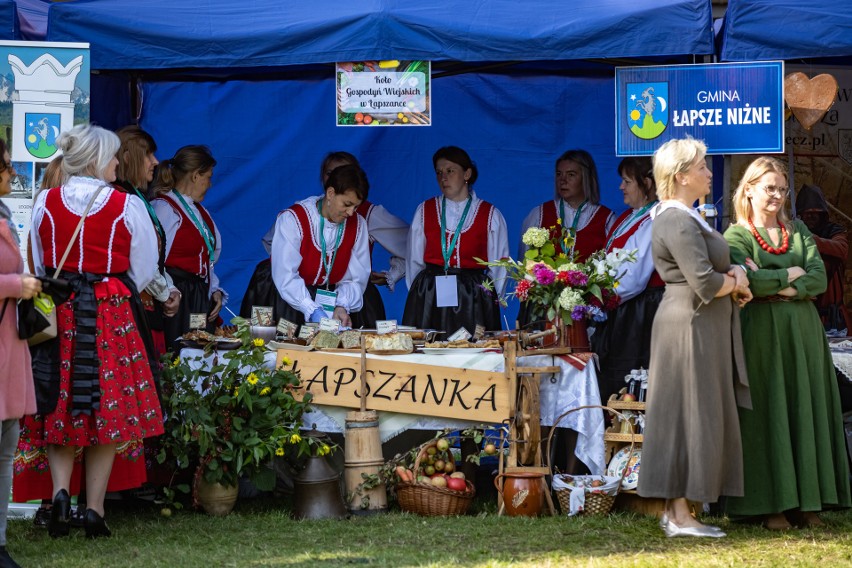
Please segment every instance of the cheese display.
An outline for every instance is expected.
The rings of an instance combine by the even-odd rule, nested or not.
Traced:
[[[361,332],[356,330],[351,330],[342,332],[339,336],[342,348],[348,349],[355,348],[360,348],[360,344]]]
[[[410,335],[406,333],[394,333],[382,335],[366,335],[366,346],[368,351],[388,351],[405,352],[409,353],[413,351],[414,347],[412,339]]]

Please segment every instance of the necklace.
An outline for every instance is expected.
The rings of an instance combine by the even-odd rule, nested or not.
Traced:
[[[752,234],[755,238],[762,249],[771,254],[779,255],[787,252],[789,248],[789,235],[783,224],[780,226],[782,238],[781,246],[776,248],[769,245],[759,234],[753,222],[749,219],[749,226]]]

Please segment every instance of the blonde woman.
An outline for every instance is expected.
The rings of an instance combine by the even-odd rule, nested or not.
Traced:
[[[653,209],[652,252],[655,267],[665,284],[665,293],[653,320],[645,436],[638,492],[641,496],[666,499],[665,511],[659,524],[667,536],[722,537],[726,535],[719,528],[702,524],[689,513],[688,501],[715,502],[722,495],[743,495],[742,465],[737,404],[748,404],[748,393],[739,328],[738,302],[745,303],[751,298],[743,268],[731,267],[728,243],[691,208],[697,199],[710,193],[712,174],[705,163],[705,144],[690,138],[670,140],[658,149],[654,156],[654,172],[660,204]]]
[[[843,435],[839,395],[832,361],[819,316],[812,299],[826,289],[826,272],[814,240],[804,221],[791,221],[787,213],[788,179],[785,165],[772,157],[759,157],[747,167],[734,196],[736,222],[724,234],[731,247],[732,263],[749,265],[748,277],[755,300],[742,312],[742,326],[753,404],[753,409],[739,409],[744,457],[745,496],[728,500],[727,511],[733,516],[762,516],[764,525],[771,530],[787,530],[794,524],[805,526],[822,525],[816,513],[830,506],[850,506],[849,470]]]

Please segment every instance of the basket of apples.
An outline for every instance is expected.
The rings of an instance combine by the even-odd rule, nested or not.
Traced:
[[[475,489],[472,483],[465,479],[464,473],[455,471],[455,459],[450,449],[449,441],[445,438],[439,438],[421,446],[415,459],[413,470],[400,466],[396,468],[396,474],[399,479],[396,486],[396,495],[402,510],[425,516],[449,516],[465,514],[475,495]]]

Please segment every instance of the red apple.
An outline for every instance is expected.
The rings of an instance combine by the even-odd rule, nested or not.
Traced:
[[[624,401],[628,402],[632,402],[636,401],[636,397],[634,394],[630,393],[625,393],[621,396],[621,400]]]
[[[466,491],[466,481],[463,479],[451,477],[446,480],[446,485],[448,489],[455,491]]]

